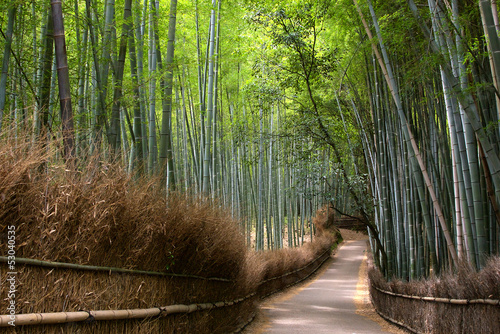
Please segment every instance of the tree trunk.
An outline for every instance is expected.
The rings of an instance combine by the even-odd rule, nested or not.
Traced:
[[[161,167],[162,177],[166,176],[166,182],[169,189],[175,190],[176,186],[173,155],[172,148],[172,103],[173,69],[174,52],[176,24],[177,0],[171,0],[170,7],[170,13],[168,33],[168,37],[167,50],[165,67],[166,73],[165,83],[163,89],[165,104],[162,115],[162,126],[160,136],[160,142],[159,163]]]
[[[208,71],[207,116],[205,131],[205,140],[203,170],[203,193],[207,195],[210,193],[210,169],[211,153],[211,140],[214,104],[214,98],[213,94],[214,90],[214,63],[215,41],[215,0],[213,0],[210,21],[210,35],[208,59],[209,65]]]
[[[47,16],[46,31],[43,42],[44,46],[42,61],[41,79],[39,89],[39,104],[38,108],[40,115],[40,125],[41,131],[48,131],[48,109],[50,102],[50,92],[52,73],[54,46],[53,42],[54,40],[54,31],[52,10],[50,10]]]
[[[75,157],[74,135],[73,114],[72,109],[69,76],[66,49],[64,28],[62,10],[62,4],[61,0],[51,0],[54,28],[54,32],[55,52],[58,77],[58,84],[59,90],[62,127],[62,131],[64,151],[64,156],[69,168],[73,167],[72,164]]]
[[[0,131],[1,133],[3,116],[6,102],[6,97],[7,77],[9,68],[9,64],[11,51],[12,37],[14,26],[15,14],[17,6],[10,6],[8,13],[8,19],[7,30],[5,36],[5,43],[3,59],[1,72],[0,79]]]

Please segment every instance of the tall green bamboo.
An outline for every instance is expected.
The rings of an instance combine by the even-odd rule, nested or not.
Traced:
[[[131,171],[137,168],[140,175],[144,172],[144,158],[143,141],[144,143],[142,122],[145,106],[142,84],[142,77],[139,79],[139,63],[138,58],[140,58],[142,68],[142,50],[136,53],[136,44],[134,36],[134,32],[130,24],[128,32],[128,38],[131,78],[134,86],[133,93],[134,100],[133,103],[133,137],[134,141],[132,147],[129,165],[129,170]],[[139,16],[137,14],[135,18],[136,31],[135,35],[140,39],[142,39]],[[138,7],[139,3],[135,1],[136,7]],[[138,57],[138,53],[141,55]]]
[[[90,0],[86,0],[86,7],[87,19],[89,23],[89,35],[92,47],[93,61],[94,66],[93,67],[97,92],[97,102],[95,105],[95,118],[92,145],[94,154],[94,150],[99,151],[102,140],[102,132],[104,127],[107,134],[108,124],[105,113],[106,107],[106,101],[101,76],[101,69],[98,54],[98,42],[93,23],[93,16],[91,13],[92,6]]]
[[[38,108],[40,124],[40,128],[44,131],[48,131],[48,109],[50,102],[50,92],[52,73],[53,59],[54,47],[53,43],[54,39],[52,10],[48,10],[47,21],[45,25],[45,35],[43,39],[43,53],[41,63],[41,75],[38,95],[39,93],[39,104]],[[39,127],[37,123],[35,127]]]
[[[379,43],[383,56],[383,60],[378,50],[372,41],[372,46],[377,58],[394,100],[403,129],[406,141],[412,155],[411,159],[412,163],[417,163],[421,171],[427,189],[432,199],[433,206],[435,210],[443,233],[446,239],[448,249],[455,264],[458,264],[458,259],[456,249],[445,221],[441,206],[437,198],[435,191],[419,149],[409,125],[401,103],[393,75],[392,70],[383,41],[375,14],[370,0],[367,0],[372,17],[374,26],[376,30]],[[370,40],[373,41],[373,38],[356,0],[353,0],[358,8],[358,12],[362,20]],[[425,196],[420,194],[422,198]]]
[[[77,0],[75,0],[76,23],[77,27],[76,31],[77,37],[77,44],[82,46],[82,53],[78,61],[78,83],[77,98],[76,127],[76,139],[76,155],[81,157],[81,153],[86,151],[87,145],[85,138],[88,130],[87,127],[86,95],[86,84],[88,81],[88,67],[86,66],[88,58],[88,40],[89,38],[88,33],[89,29],[87,24],[84,24],[83,33],[81,33],[80,28],[81,23],[79,5]]]
[[[215,19],[216,1],[213,0],[210,18],[209,46],[208,61],[209,65],[208,69],[207,104],[207,118],[205,126],[205,134],[203,168],[203,193],[209,194],[210,190],[210,166],[212,150],[211,149],[211,140],[214,105],[214,64],[215,42]]]
[[[4,38],[5,38],[5,42],[0,80],[0,133],[2,128],[2,122],[5,108],[7,91],[7,79],[9,68],[10,56],[11,52],[12,38],[14,26],[15,15],[17,6],[12,5],[8,11],[8,18],[7,29]]]
[[[127,44],[129,39],[132,11],[132,0],[125,0],[123,14],[123,18],[122,31],[119,46],[119,53],[118,58],[114,67],[114,82],[113,103],[111,113],[109,141],[112,148],[116,151],[120,145],[120,114],[122,94],[123,78],[126,58],[127,50]]]
[[[149,174],[156,173],[157,163],[157,149],[156,126],[156,83],[157,61],[157,53],[158,49],[156,46],[156,32],[154,27],[158,18],[155,1],[154,0],[150,0],[150,14],[149,35],[150,39],[149,48],[149,70],[150,74],[149,93],[149,133],[148,150],[149,154],[148,161],[148,170]]]
[[[168,188],[175,189],[176,185],[175,179],[174,166],[172,147],[172,97],[174,50],[177,6],[177,0],[171,0],[170,9],[167,50],[165,67],[166,73],[164,91],[165,106],[162,115],[162,126],[160,136],[160,142],[159,163],[162,169],[162,173],[166,174],[166,180]]]
[[[72,107],[68,64],[67,59],[64,27],[62,9],[62,0],[51,0],[54,30],[54,35],[55,55],[57,67],[60,104],[60,109],[62,125],[62,133],[65,159],[70,167],[75,156],[74,128]]]

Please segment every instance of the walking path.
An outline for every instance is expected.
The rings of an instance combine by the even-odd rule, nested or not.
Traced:
[[[288,294],[280,301],[263,307],[263,312],[267,323],[253,333],[308,333],[312,334],[321,333],[333,333],[337,334],[350,333],[367,333],[374,334],[391,332],[383,330],[378,323],[356,313],[355,299],[357,292],[359,273],[366,249],[366,240],[348,241],[343,245],[323,273],[311,283]]]

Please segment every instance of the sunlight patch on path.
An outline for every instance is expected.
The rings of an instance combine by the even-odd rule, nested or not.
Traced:
[[[338,253],[325,270],[314,280],[298,289],[292,289],[293,293],[288,293],[271,304],[262,307],[266,324],[257,331],[259,333],[279,334],[306,333],[341,333],[345,334],[360,333],[387,333],[379,324],[356,313],[356,306],[353,300],[358,293],[359,268],[364,259],[366,245],[365,241],[357,239],[357,241],[346,241],[340,248]]]

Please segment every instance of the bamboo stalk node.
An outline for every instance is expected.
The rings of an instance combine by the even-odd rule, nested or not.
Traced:
[[[89,316],[88,317],[88,318],[84,320],[84,323],[91,323],[95,322],[95,317],[93,316],[91,311],[85,311],[83,312],[87,312]]]

